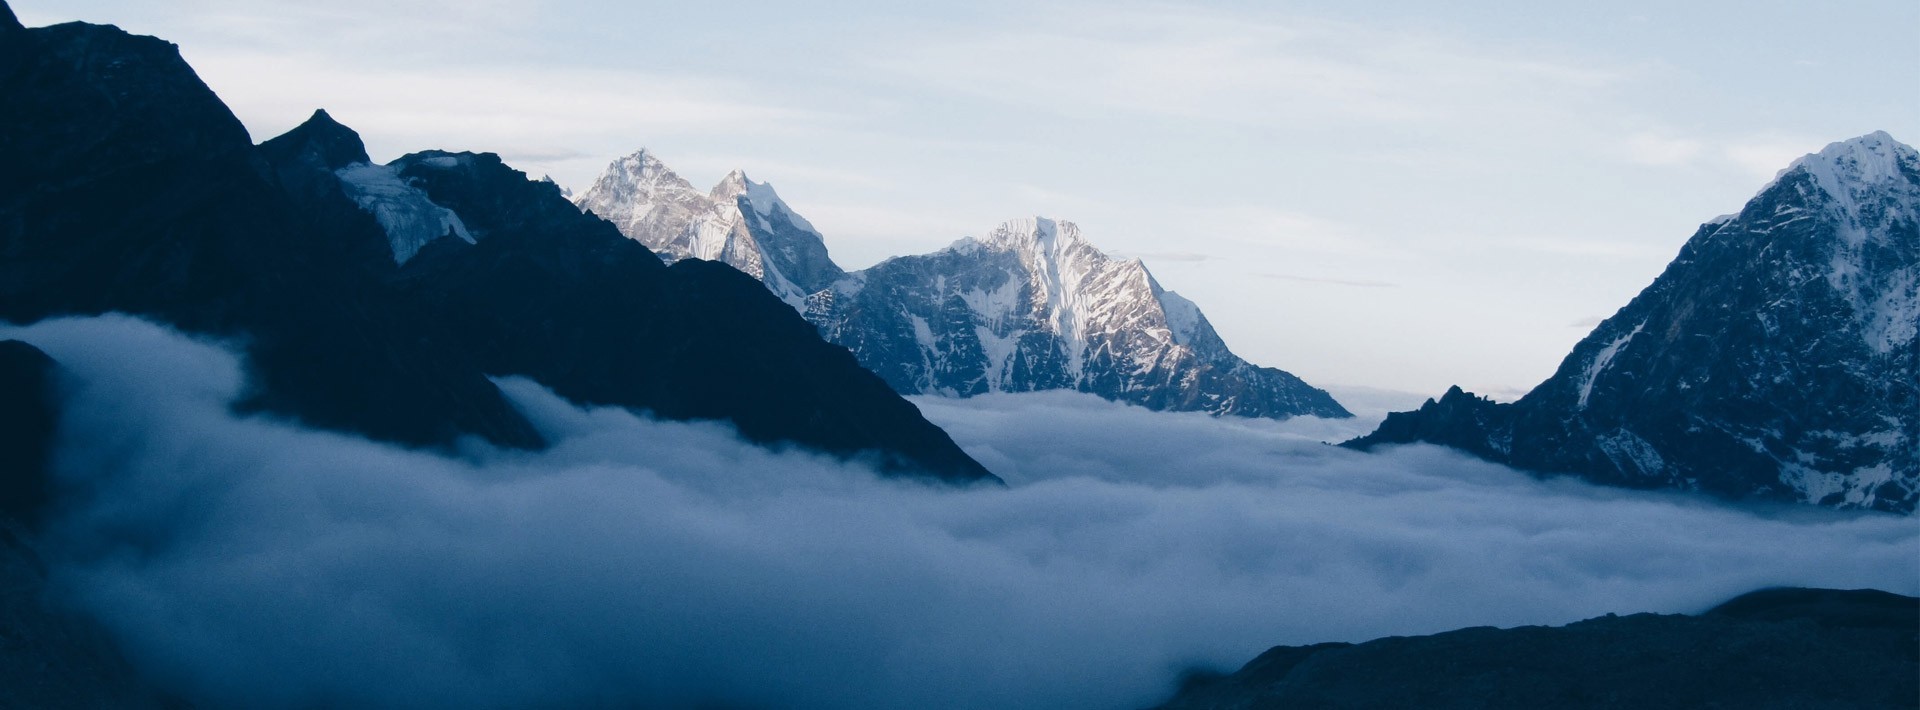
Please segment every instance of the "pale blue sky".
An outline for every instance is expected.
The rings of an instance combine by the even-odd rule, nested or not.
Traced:
[[[79,18],[173,39],[261,140],[288,128],[320,105],[362,133],[377,160],[424,148],[492,150],[526,171],[582,189],[611,158],[646,145],[695,184],[711,184],[735,166],[768,183],[824,232],[836,260],[855,269],[891,255],[925,252],[1032,212],[1078,222],[1099,247],[1144,259],[1163,285],[1195,299],[1238,353],[1322,385],[1366,385],[1435,394],[1454,383],[1494,394],[1515,394],[1547,376],[1574,342],[1653,279],[1700,222],[1736,209],[1789,160],[1831,142],[1883,128],[1909,144],[1920,139],[1920,2],[1312,3],[963,3],[936,9],[894,2],[656,3],[347,0],[319,6],[251,1],[16,0],[13,7],[29,26]]]

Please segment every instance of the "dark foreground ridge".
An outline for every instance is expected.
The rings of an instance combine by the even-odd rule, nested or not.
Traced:
[[[49,587],[47,567],[28,541],[48,514],[52,498],[51,473],[47,468],[59,412],[59,371],[55,362],[39,349],[17,340],[0,341],[0,708],[111,707],[168,707],[164,696],[143,682],[104,629],[88,618],[59,607]],[[0,4],[0,34],[11,17]]]
[[[1909,708],[1920,702],[1920,599],[1880,591],[1783,588],[1750,592],[1698,616],[1643,614],[1601,617],[1559,627],[1471,628],[1422,637],[1391,637],[1359,644],[1336,643],[1274,647],[1231,675],[1195,675],[1161,710],[1251,710],[1290,708]]]
[[[20,340],[0,341],[0,518],[8,518],[29,526],[39,523],[52,497],[52,484],[47,466],[52,454],[53,437],[57,421],[57,394],[54,362],[42,351]]]
[[[751,279],[707,263],[666,268],[650,251],[569,204],[550,183],[532,182],[491,155],[420,154],[397,163],[390,190],[431,192],[399,213],[356,203],[336,171],[368,160],[357,135],[322,112],[287,135],[256,147],[240,123],[166,41],[81,22],[36,29],[20,28],[8,11],[0,26],[0,275],[0,319],[25,323],[56,316],[126,312],[246,346],[252,388],[241,409],[269,411],[318,426],[413,446],[444,447],[471,435],[508,447],[539,448],[547,443],[488,378],[527,375],[577,403],[625,406],[666,418],[727,420],[751,440],[870,461],[887,473],[960,482],[997,480],[909,404]],[[465,234],[434,233],[404,259],[389,247],[390,220],[444,210],[455,212]]]

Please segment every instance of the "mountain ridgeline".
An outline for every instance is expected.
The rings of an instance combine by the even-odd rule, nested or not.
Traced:
[[[582,209],[610,220],[625,234],[671,260],[695,258],[724,262],[759,279],[770,291],[808,318],[829,341],[846,347],[899,393],[961,396],[1068,388],[1156,409],[1271,418],[1352,416],[1328,394],[1281,370],[1253,365],[1232,353],[1194,303],[1161,288],[1140,260],[1111,259],[1088,242],[1075,224],[1036,217],[1009,221],[982,239],[967,238],[933,254],[893,258],[860,272],[846,273],[829,259],[821,234],[766,186],[737,171],[703,194],[645,150],[616,161],[575,202]]]
[[[1912,708],[1920,689],[1920,599],[1873,590],[1774,588],[1747,593],[1698,615],[1638,614],[1600,617],[1558,627],[1468,628],[1428,636],[1390,637],[1357,644],[1339,642],[1273,647],[1232,674],[1195,673],[1160,710],[1277,710],[1287,708],[1735,708]]]
[[[1575,346],[1552,377],[1512,404],[1495,403],[1455,389],[1417,411],[1391,414],[1375,433],[1344,444],[1357,449],[1419,441],[1451,446],[1491,460],[1538,472],[1571,474],[1600,483],[1640,488],[1680,488],[1727,496],[1912,513],[1920,499],[1920,180],[1920,154],[1880,132],[1837,143],[1795,161],[1739,211],[1703,225],[1655,282]]]
[[[912,406],[750,277],[713,263],[665,263],[607,222],[578,211],[551,182],[532,181],[491,154],[424,152],[375,166],[355,133],[322,112],[288,133],[256,147],[240,123],[166,41],[81,22],[31,29],[0,22],[0,213],[0,318],[17,322],[120,311],[245,344],[253,383],[243,409],[268,411],[319,426],[415,446],[446,446],[471,435],[509,447],[541,447],[546,442],[488,378],[527,375],[577,403],[628,407],[668,419],[726,420],[749,439],[870,461],[883,471],[959,482],[996,480]]]

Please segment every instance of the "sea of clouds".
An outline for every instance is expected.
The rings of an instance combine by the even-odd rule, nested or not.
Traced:
[[[60,598],[102,620],[147,675],[209,707],[579,706],[838,708],[1133,708],[1157,703],[1192,666],[1231,669],[1269,646],[1426,633],[1473,625],[1559,624],[1611,612],[1695,612],[1759,586],[1796,585],[1920,592],[1920,518],[1793,508],[1743,508],[1687,495],[1630,492],[1531,477],[1434,447],[1408,447],[1370,456],[1321,444],[1353,432],[1354,422],[1226,420],[1146,411],[1067,392],[915,402],[1010,486],[959,490],[884,479],[848,463],[745,445],[723,424],[658,422],[621,409],[579,409],[524,378],[500,386],[556,445],[546,452],[503,451],[472,441],[454,455],[415,451],[230,410],[246,386],[244,362],[226,348],[127,317],[107,316],[0,329],[47,351],[68,371],[57,471],[67,503],[43,542]]]

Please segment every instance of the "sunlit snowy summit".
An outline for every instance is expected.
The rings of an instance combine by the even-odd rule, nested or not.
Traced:
[[[1008,221],[981,238],[965,238],[935,253],[893,258],[862,271],[846,273],[830,260],[821,234],[766,185],[735,171],[709,192],[700,192],[644,149],[614,162],[575,202],[668,259],[697,258],[720,261],[756,277],[815,324],[829,341],[845,346],[900,393],[964,396],[989,393],[1068,389],[1156,409],[1270,418],[1351,416],[1333,397],[1282,370],[1254,365],[1232,353],[1195,304],[1159,285],[1139,259],[1114,259],[1094,247],[1074,224],[1035,216]]]
[[[1881,131],[1838,143],[1794,161],[1738,212],[1704,223],[1657,280],[1577,345],[1551,378],[1511,405],[1496,404],[1456,390],[1416,412],[1392,415],[1375,434],[1349,444],[1358,447],[1414,441],[1446,444],[1518,467],[1634,487],[1675,487],[1724,495],[1909,512],[1920,502],[1920,215],[1920,154]]]

